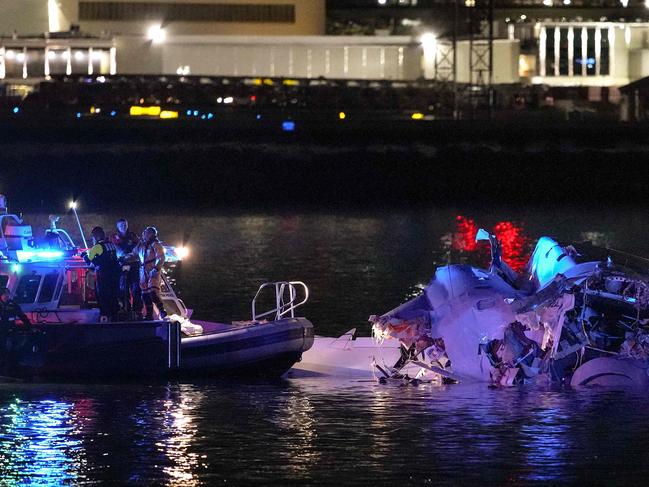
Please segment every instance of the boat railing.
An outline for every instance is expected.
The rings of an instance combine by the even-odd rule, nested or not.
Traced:
[[[67,249],[73,249],[78,248],[72,238],[66,230],[58,228],[54,228],[49,230],[48,231],[57,235],[61,241]]]
[[[265,283],[261,285],[252,301],[252,320],[256,321],[262,318],[274,315],[274,319],[277,320],[287,317],[295,318],[295,309],[308,301],[309,295],[309,290],[306,284],[300,281],[281,281]],[[275,293],[275,308],[264,312],[258,313],[257,309],[258,301],[264,290],[269,288],[273,288]],[[297,288],[301,288],[304,295],[302,299],[298,302],[298,292]]]

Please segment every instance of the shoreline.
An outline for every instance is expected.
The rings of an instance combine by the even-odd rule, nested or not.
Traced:
[[[387,208],[474,203],[549,206],[572,204],[634,204],[645,199],[648,185],[649,124],[577,125],[573,124],[538,128],[523,142],[517,136],[530,128],[521,124],[504,129],[501,125],[475,121],[451,125],[427,121],[410,130],[393,125],[374,132],[371,127],[320,127],[319,132],[240,131],[202,123],[109,120],[81,120],[55,126],[50,122],[3,125],[0,143],[4,163],[0,176],[0,190],[17,206],[27,209],[45,208],[65,199],[81,197],[94,209],[149,203],[152,194],[160,208],[205,209],[230,208],[254,209],[259,208]]]

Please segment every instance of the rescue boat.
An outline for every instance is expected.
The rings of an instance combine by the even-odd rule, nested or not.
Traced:
[[[96,301],[94,271],[82,260],[80,248],[65,229],[57,227],[58,217],[50,216],[50,226],[41,236],[34,236],[32,227],[20,217],[0,207],[0,288],[8,287],[11,297],[31,320],[31,328],[4,332],[0,338],[0,375],[8,379],[47,380],[109,380],[125,378],[190,376],[226,376],[242,374],[249,376],[279,377],[297,362],[314,341],[313,326],[310,321],[295,314],[295,309],[308,301],[309,288],[301,281],[265,283],[261,285],[252,301],[252,314],[249,320],[229,323],[192,320],[192,312],[176,294],[165,269],[160,297],[169,316],[162,320],[157,313],[152,321],[141,321],[123,312],[119,322],[102,321]],[[176,265],[182,257],[175,247],[164,246],[169,265]],[[260,302],[273,302],[267,310],[260,310]]]

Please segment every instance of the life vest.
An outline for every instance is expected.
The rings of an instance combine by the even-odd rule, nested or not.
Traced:
[[[120,268],[117,257],[117,247],[112,243],[101,240],[88,251],[86,261],[94,266],[97,272],[103,274],[118,273],[120,272]]]
[[[138,245],[137,252],[144,271],[148,273],[155,268],[161,270],[165,260],[165,253],[162,245],[157,238],[149,242],[142,242]]]

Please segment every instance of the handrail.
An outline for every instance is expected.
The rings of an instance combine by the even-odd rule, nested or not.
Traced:
[[[48,231],[58,235],[62,242],[66,245],[67,249],[73,249],[77,247],[75,243],[71,237],[65,229],[60,228],[56,228],[54,229],[49,229]],[[67,243],[63,237],[64,235],[67,239]]]
[[[279,320],[287,315],[294,319],[295,315],[294,310],[308,301],[309,295],[309,290],[306,284],[300,281],[281,281],[277,282],[270,282],[262,284],[259,288],[252,301],[252,320],[255,321],[266,316],[275,315],[275,320]],[[275,299],[276,307],[268,311],[257,314],[257,300],[263,290],[269,287],[274,287],[275,291]],[[304,291],[304,299],[296,303],[297,295],[296,286],[301,286]]]

